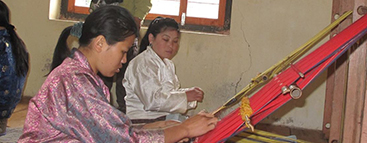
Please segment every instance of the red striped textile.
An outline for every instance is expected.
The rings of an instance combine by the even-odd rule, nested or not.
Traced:
[[[364,36],[367,30],[367,16],[363,16],[358,20],[345,29],[308,55],[301,59],[295,64],[285,70],[273,78],[256,93],[250,97],[250,105],[252,108],[254,113],[251,117],[251,123],[255,125],[291,99],[292,99],[289,93],[283,95],[281,90],[283,86],[296,85],[301,89],[303,89],[316,77],[340,56],[346,51],[358,40],[363,36]],[[239,114],[239,107],[225,117],[218,123],[216,128],[208,133],[198,138],[195,142],[201,143],[222,142],[244,129],[245,129],[244,122]],[[304,77],[302,79],[298,73],[299,72],[303,73]]]

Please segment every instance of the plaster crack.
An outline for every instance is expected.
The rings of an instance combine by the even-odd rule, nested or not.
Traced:
[[[250,62],[249,62],[250,64],[246,70],[244,71],[246,72],[250,70],[252,66],[252,59],[251,46],[246,37],[245,31],[243,26],[244,24],[241,24],[241,26],[242,36],[247,45],[248,54]],[[241,16],[242,18],[241,23],[243,23],[244,19],[244,16],[241,11]]]
[[[247,45],[248,54],[249,58],[249,64],[248,68],[243,71],[240,76],[239,80],[236,82],[235,87],[235,93],[237,93],[239,87],[238,87],[240,83],[242,80],[242,78],[243,74],[247,72],[251,69],[252,65],[252,57],[251,46],[246,37],[246,35],[243,25],[245,24],[242,24],[244,20],[244,16],[242,12],[240,12],[242,18],[241,21],[241,27],[242,35],[243,39]]]
[[[235,89],[235,94],[237,94],[237,89],[239,85],[240,81],[241,82],[243,74],[246,73],[244,72],[246,71],[242,72],[240,77],[238,81],[236,82]]]

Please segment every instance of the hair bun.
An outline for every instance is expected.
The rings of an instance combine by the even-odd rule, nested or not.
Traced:
[[[14,30],[15,28],[13,25],[9,24],[4,27],[8,30]]]
[[[77,22],[79,23],[75,23],[72,28],[70,32],[71,35],[76,37],[79,38],[80,38],[82,34],[83,22]]]

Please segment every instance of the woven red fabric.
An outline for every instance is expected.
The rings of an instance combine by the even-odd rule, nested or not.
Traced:
[[[308,55],[301,59],[296,63],[279,74],[272,79],[250,98],[250,105],[252,108],[254,113],[251,117],[251,123],[255,125],[287,102],[293,98],[288,94],[283,95],[281,89],[283,86],[296,85],[301,89],[303,89],[316,77],[340,56],[352,46],[359,39],[367,33],[367,16],[363,16],[345,29]],[[198,138],[196,142],[201,143],[223,142],[227,139],[245,128],[242,124],[244,123],[239,113],[239,107],[225,117],[221,119],[216,128],[208,133]],[[298,73],[299,72],[303,73],[304,77],[302,79]]]

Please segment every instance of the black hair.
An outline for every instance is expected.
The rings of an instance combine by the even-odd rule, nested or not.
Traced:
[[[98,2],[105,1],[106,4],[117,3],[121,3],[124,1],[122,0],[92,0],[92,2],[97,3]]]
[[[16,75],[19,76],[24,76],[27,74],[29,66],[28,55],[28,51],[27,53],[26,47],[23,41],[17,34],[14,26],[10,24],[9,17],[9,9],[6,4],[2,1],[0,1],[0,25],[1,27],[5,27],[8,32],[10,36],[10,42],[12,46],[12,50],[15,60],[16,68],[15,66]]]
[[[67,39],[73,29],[74,28],[82,28],[81,36],[79,39],[79,46],[81,47],[88,46],[93,39],[94,38],[100,35],[102,35],[106,38],[107,44],[112,45],[118,42],[124,41],[128,37],[132,35],[138,36],[137,28],[134,20],[131,14],[125,9],[119,6],[109,5],[105,5],[98,8],[91,13],[86,19],[82,26],[75,24],[74,26],[70,26],[64,29],[60,35],[58,42],[55,48],[53,56],[53,60],[51,64],[51,68],[50,72],[55,68],[61,64],[65,58],[69,56],[71,52],[67,45]]]
[[[149,44],[149,34],[151,34],[155,37],[160,33],[168,29],[169,28],[176,30],[177,30],[178,33],[180,33],[180,31],[178,23],[173,19],[171,18],[157,17],[150,23],[145,35],[144,36],[141,41],[139,52],[140,53],[146,49]]]
[[[64,59],[70,55],[71,53],[71,52],[67,44],[67,38],[69,37],[71,29],[74,27],[72,26],[68,26],[70,27],[65,28],[60,35],[57,43],[53,54],[53,58],[51,64],[50,72],[62,63]],[[49,74],[48,72],[47,76]]]
[[[85,46],[89,45],[93,38],[98,37],[96,36],[102,35],[106,38],[107,44],[112,45],[118,42],[123,41],[128,37],[132,35],[138,36],[137,27],[134,20],[132,16],[126,9],[119,6],[111,5],[104,5],[92,12],[86,19],[82,29],[82,34],[79,40],[79,46]]]

